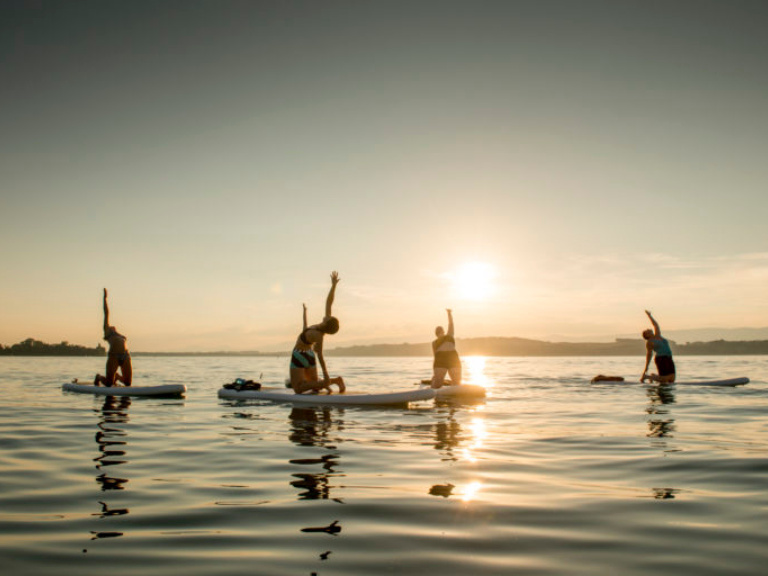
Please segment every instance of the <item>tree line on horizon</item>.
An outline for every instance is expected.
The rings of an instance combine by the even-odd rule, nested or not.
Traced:
[[[66,341],[56,344],[49,344],[32,338],[28,338],[20,342],[7,347],[0,344],[0,355],[19,356],[106,356],[106,348],[100,344],[93,348],[89,348],[85,346],[70,344]]]
[[[478,337],[480,338],[455,339],[461,356],[481,355],[487,356],[644,356],[646,352],[645,341],[641,339],[620,338],[612,342],[552,342],[512,337]],[[720,340],[705,342],[689,342],[681,344],[669,340],[674,355],[753,355],[768,354],[768,340],[746,341],[732,341]],[[403,344],[384,344],[360,345],[336,348],[325,352],[326,356],[432,356],[431,343]]]

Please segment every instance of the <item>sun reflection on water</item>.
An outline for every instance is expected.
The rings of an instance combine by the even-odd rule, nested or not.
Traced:
[[[475,499],[476,495],[482,487],[482,483],[479,481],[473,481],[464,488],[463,493],[461,498],[463,502],[470,502]]]
[[[471,443],[462,449],[462,456],[467,460],[471,462],[476,462],[477,458],[475,457],[474,452],[480,449],[484,446],[484,441],[487,437],[488,433],[484,419],[481,417],[474,417],[468,429],[471,431]]]
[[[478,385],[488,389],[492,388],[494,384],[493,380],[485,374],[485,370],[487,358],[484,356],[465,356],[463,359],[466,373],[462,379],[466,383]]]

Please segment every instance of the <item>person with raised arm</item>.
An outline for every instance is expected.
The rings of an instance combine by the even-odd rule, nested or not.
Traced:
[[[331,384],[337,384],[340,394],[346,390],[342,377],[330,378],[323,354],[324,335],[337,333],[339,329],[339,320],[332,315],[332,305],[334,301],[336,287],[339,281],[338,272],[334,271],[331,275],[332,285],[326,300],[325,315],[321,323],[308,326],[307,321],[307,307],[303,303],[303,329],[297,339],[291,355],[290,366],[290,383],[295,393],[299,394],[310,391],[316,392],[325,389],[331,394]],[[318,360],[323,373],[323,380],[319,379],[317,365]]]
[[[93,384],[97,386],[101,384],[108,387],[114,386],[118,381],[123,383],[126,386],[131,386],[132,382],[132,367],[130,354],[126,346],[126,337],[117,332],[116,327],[109,325],[109,311],[107,301],[108,292],[104,287],[103,294],[104,326],[103,324],[104,333],[103,337],[109,344],[106,367],[106,377],[99,374],[95,376]]]
[[[646,379],[658,383],[672,383],[675,381],[676,373],[675,365],[672,357],[672,353],[670,345],[667,339],[662,337],[659,325],[653,317],[650,311],[646,310],[645,312],[653,326],[653,330],[647,329],[641,334],[646,341],[646,354],[645,367],[642,375],[640,381],[644,383]],[[647,372],[651,357],[655,354],[654,360],[659,374],[654,374],[648,375]]]
[[[448,329],[447,334],[441,325],[435,329],[436,339],[432,342],[433,354],[434,352],[433,375],[431,387],[436,389],[442,387],[445,379],[446,373],[450,375],[451,384],[457,385],[461,384],[462,374],[461,362],[458,354],[456,350],[454,334],[454,323],[451,309],[447,309],[448,319]]]

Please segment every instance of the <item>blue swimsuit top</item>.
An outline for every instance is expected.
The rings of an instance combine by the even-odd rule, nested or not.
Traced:
[[[672,356],[671,348],[667,340],[663,337],[659,337],[651,340],[654,351],[657,356]]]

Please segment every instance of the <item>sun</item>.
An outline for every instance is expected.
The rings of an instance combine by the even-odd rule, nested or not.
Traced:
[[[484,262],[468,262],[455,271],[451,276],[453,282],[453,286],[458,296],[463,299],[478,301],[488,298],[494,292],[494,287],[493,282],[496,276],[496,269],[491,265]]]

